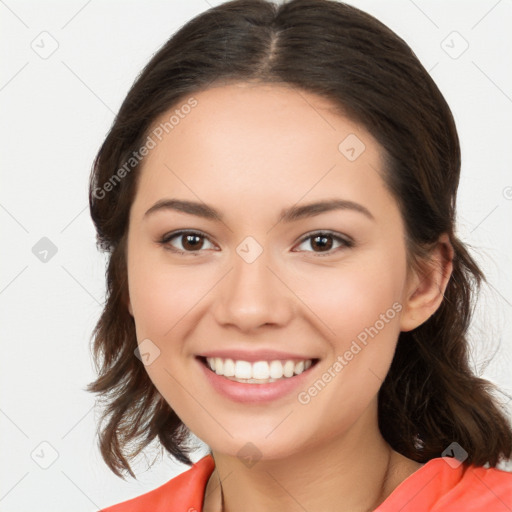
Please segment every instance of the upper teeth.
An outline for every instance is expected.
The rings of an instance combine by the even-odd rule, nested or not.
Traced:
[[[225,359],[217,357],[213,358],[206,358],[209,368],[219,375],[227,377],[234,377],[238,379],[276,379],[284,377],[293,377],[294,374],[298,375],[309,368],[313,364],[311,359],[295,362],[291,360],[281,361],[281,360],[249,362],[241,360]]]

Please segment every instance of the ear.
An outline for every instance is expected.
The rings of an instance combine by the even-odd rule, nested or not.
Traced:
[[[410,331],[427,321],[436,311],[444,298],[444,294],[453,270],[453,263],[454,251],[447,234],[442,234],[436,245],[431,251],[427,259],[419,262],[417,269],[412,270],[408,280],[401,318],[401,331]]]

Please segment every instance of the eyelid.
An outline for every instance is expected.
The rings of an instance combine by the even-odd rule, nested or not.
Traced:
[[[294,247],[295,247],[316,236],[327,235],[340,242],[341,242],[341,246],[325,252],[303,251],[312,253],[316,256],[326,256],[334,254],[339,249],[344,247],[349,248],[354,246],[354,241],[348,236],[329,230],[317,230],[304,234]],[[203,252],[202,248],[196,251],[184,251],[176,248],[168,243],[173,239],[188,234],[197,235],[209,241],[213,246],[214,244],[208,235],[198,230],[189,229],[187,230],[182,229],[163,235],[158,242],[166,248],[166,249],[179,254],[190,254],[196,256]],[[299,251],[292,251],[293,252],[301,252]]]
[[[166,249],[176,253],[183,254],[190,254],[196,256],[203,252],[203,248],[197,251],[184,251],[170,245],[170,241],[175,238],[185,235],[196,235],[201,237],[209,241],[213,245],[215,245],[208,235],[198,230],[188,229],[183,229],[164,234],[158,241],[159,244],[163,245]]]
[[[316,236],[327,235],[340,242],[342,246],[325,252],[305,251],[315,254],[317,256],[326,256],[334,254],[339,249],[344,248],[349,248],[354,246],[354,240],[347,236],[330,230],[315,230],[304,235],[296,245],[300,245],[309,239],[313,238]]]

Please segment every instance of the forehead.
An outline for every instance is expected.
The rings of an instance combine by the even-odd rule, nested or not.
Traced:
[[[386,193],[381,175],[381,148],[369,133],[360,125],[340,114],[333,103],[318,95],[284,85],[238,83],[213,87],[192,95],[195,101],[194,108],[181,108],[191,98],[185,98],[162,116],[154,124],[154,128],[164,127],[174,112],[174,123],[169,124],[143,163],[137,200],[156,201],[166,193],[226,205],[241,206],[248,212],[257,213],[265,205],[280,203],[295,203],[303,197],[310,201],[336,195],[363,202],[368,194]]]
[[[369,147],[370,152],[375,152],[375,141],[365,129],[339,113],[340,108],[325,98],[289,85],[252,83],[243,82],[212,87],[193,95],[196,105],[193,109],[187,108],[186,115],[173,116],[175,124],[163,136],[171,146],[172,139],[180,138],[179,143],[199,142],[203,151],[207,150],[221,157],[229,155],[257,159],[267,154],[269,158],[283,154],[288,160],[309,155],[317,161],[321,151],[328,158],[337,158],[339,154],[339,143],[349,134],[357,134]],[[188,99],[184,98],[172,108],[170,113],[184,111]],[[156,126],[163,126],[170,117],[169,112],[157,119]]]

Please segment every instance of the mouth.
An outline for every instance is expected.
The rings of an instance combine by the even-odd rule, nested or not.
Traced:
[[[233,382],[237,382],[243,384],[260,385],[284,381],[288,381],[297,377],[307,372],[319,362],[319,358],[296,360],[291,359],[285,360],[258,361],[252,362],[227,358],[196,356],[196,358],[209,372]]]

